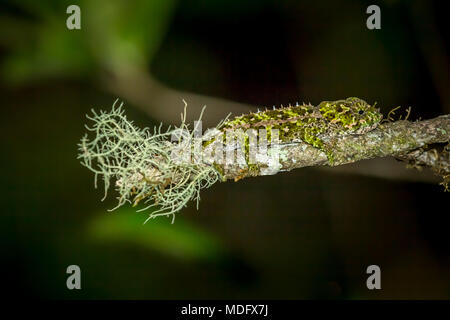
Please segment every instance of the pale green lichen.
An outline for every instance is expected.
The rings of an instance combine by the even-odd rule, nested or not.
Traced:
[[[175,155],[190,154],[192,143],[170,143],[172,135],[178,132],[188,133],[188,138],[193,139],[193,132],[188,131],[188,126],[185,121],[186,109],[180,126],[163,131],[160,126],[151,130],[147,128],[139,129],[130,121],[125,116],[121,105],[116,107],[116,102],[110,112],[101,111],[97,113],[92,109],[92,116],[87,116],[93,123],[91,127],[85,127],[95,135],[90,140],[87,135],[82,138],[79,147],[79,158],[82,164],[95,173],[95,186],[96,188],[98,175],[104,180],[105,198],[112,182],[118,193],[118,204],[116,208],[128,202],[134,205],[142,202],[147,205],[139,211],[155,207],[148,219],[160,216],[173,216],[191,200],[200,201],[200,190],[209,187],[216,182],[222,179],[221,173],[213,166],[207,164],[188,161],[179,161]]]

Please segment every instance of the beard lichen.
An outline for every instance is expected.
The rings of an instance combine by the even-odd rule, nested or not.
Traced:
[[[86,126],[87,130],[94,133],[94,137],[89,139],[87,133],[81,140],[79,144],[79,158],[84,166],[95,173],[95,188],[99,176],[104,180],[105,198],[112,182],[119,195],[117,205],[113,210],[128,202],[135,206],[142,201],[146,206],[138,211],[155,207],[146,221],[157,216],[171,216],[174,220],[176,212],[185,207],[190,200],[197,200],[197,206],[200,199],[200,190],[209,187],[222,178],[220,173],[211,165],[200,162],[180,161],[179,157],[190,152],[193,145],[187,144],[170,142],[173,135],[179,132],[187,133],[189,138],[193,138],[193,132],[189,132],[186,122],[186,107],[179,126],[162,131],[162,125],[151,130],[148,128],[140,129],[127,119],[122,108],[122,103],[116,108],[117,100],[109,113],[101,110],[99,114],[92,110],[92,115],[86,117],[93,122],[91,127]]]

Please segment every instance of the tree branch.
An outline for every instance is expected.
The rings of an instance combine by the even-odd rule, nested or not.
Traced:
[[[450,139],[450,115],[444,115],[428,120],[412,122],[404,120],[380,124],[377,128],[365,134],[359,135],[346,135],[324,138],[325,142],[331,147],[335,158],[331,165],[326,154],[322,151],[304,142],[286,144],[280,145],[280,156],[281,171],[289,171],[293,169],[311,166],[336,166],[371,158],[393,156],[409,162],[413,159],[420,160],[422,165],[437,166],[443,166],[439,172],[448,172],[449,152],[444,153],[441,161],[424,161],[424,153],[411,153],[415,150],[430,144],[441,143],[448,143]],[[221,166],[226,179],[232,179],[236,181],[245,177],[263,175],[260,171],[244,169],[237,164]]]
[[[450,115],[441,116],[430,120],[411,122],[404,120],[379,124],[377,128],[364,134],[346,134],[337,136],[328,130],[330,136],[320,136],[321,149],[304,142],[296,142],[274,145],[267,150],[262,142],[258,153],[254,155],[248,131],[248,163],[255,156],[256,164],[247,164],[246,158],[241,157],[235,161],[230,161],[228,155],[240,150],[244,151],[228,138],[223,146],[223,132],[216,128],[207,140],[203,137],[198,139],[196,129],[190,131],[186,122],[186,108],[180,126],[166,131],[161,130],[161,126],[151,131],[147,128],[140,129],[127,120],[121,105],[115,104],[110,112],[100,111],[87,116],[92,122],[91,126],[86,126],[88,131],[94,133],[94,139],[87,134],[79,142],[79,158],[82,164],[95,173],[95,182],[100,174],[104,183],[105,197],[112,182],[120,195],[117,207],[129,202],[136,205],[143,200],[147,206],[143,210],[156,206],[159,208],[150,214],[149,219],[158,216],[173,216],[191,200],[199,201],[201,189],[209,187],[221,179],[232,179],[236,181],[246,177],[272,174],[308,166],[335,166],[378,157],[394,156],[417,166],[429,166],[444,179],[442,183],[447,191],[450,180],[450,143],[440,152],[426,150],[428,145],[450,142]],[[181,138],[181,133],[187,133],[179,143],[170,142],[178,134]],[[225,164],[218,158],[226,150]],[[219,147],[212,151],[208,146]],[[242,138],[245,133],[241,130],[239,134]],[[201,143],[206,141],[212,143],[205,145]]]

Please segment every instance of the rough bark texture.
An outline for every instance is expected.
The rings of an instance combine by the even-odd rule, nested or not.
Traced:
[[[311,166],[321,166],[325,165],[334,166],[350,163],[365,159],[390,156],[396,157],[405,161],[418,160],[424,165],[434,166],[439,165],[442,172],[448,172],[448,152],[432,161],[430,157],[425,156],[424,152],[412,152],[427,145],[438,143],[448,143],[450,139],[450,115],[444,115],[428,120],[412,122],[404,120],[380,124],[376,129],[361,135],[347,135],[332,137],[324,137],[324,141],[331,147],[335,156],[332,164],[324,152],[304,142],[284,144],[280,146],[280,161],[281,167],[279,171],[289,171],[296,168]],[[245,169],[236,164],[221,168],[226,179],[238,180],[245,177],[262,175],[261,171]]]

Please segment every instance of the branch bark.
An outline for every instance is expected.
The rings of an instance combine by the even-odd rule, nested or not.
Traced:
[[[391,156],[410,161],[415,155],[411,152],[427,145],[439,143],[448,143],[450,139],[450,115],[444,115],[432,119],[413,122],[404,120],[380,124],[377,128],[365,134],[359,135],[347,135],[324,138],[325,142],[331,147],[335,157],[332,165],[324,152],[304,142],[286,144],[280,145],[280,154],[285,155],[280,157],[281,171],[289,171],[293,169],[312,166],[336,166],[355,162],[366,159]],[[260,172],[244,169],[237,164],[222,167],[226,179],[238,180],[250,176],[259,176]],[[444,171],[448,172],[449,159],[442,159],[438,162],[444,166]],[[417,153],[417,160],[423,160],[423,153]],[[448,157],[448,153],[444,154]]]

